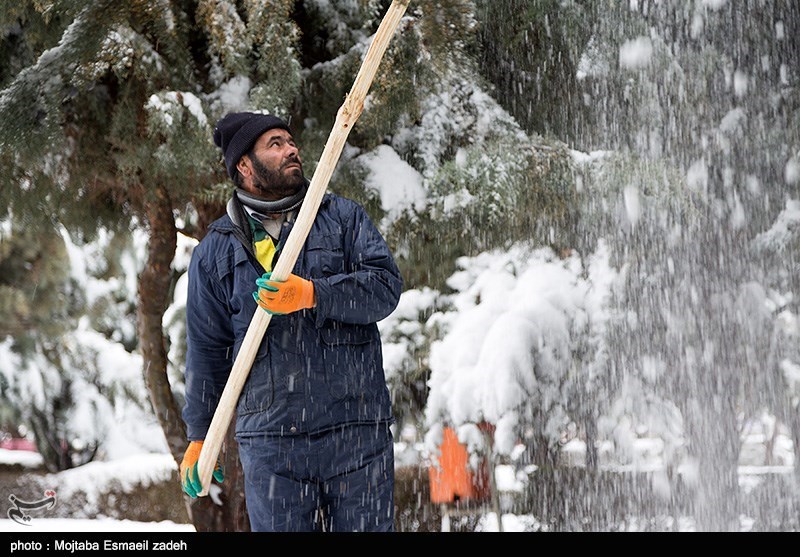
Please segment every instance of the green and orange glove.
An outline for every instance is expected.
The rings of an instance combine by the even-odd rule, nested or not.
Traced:
[[[315,294],[313,282],[292,274],[284,281],[276,281],[271,278],[271,271],[255,281],[258,289],[253,296],[258,305],[268,313],[280,315],[314,307],[315,303]]]
[[[180,466],[180,472],[182,487],[184,492],[195,499],[203,489],[199,476],[198,467],[198,461],[203,445],[203,441],[191,441],[184,455],[183,460]],[[213,472],[213,477],[216,481],[221,483],[225,477],[219,459]]]

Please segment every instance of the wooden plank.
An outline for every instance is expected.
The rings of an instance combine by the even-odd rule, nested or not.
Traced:
[[[273,280],[285,280],[290,275],[314,221],[320,204],[340,157],[350,131],[362,112],[365,100],[388,45],[411,0],[393,0],[373,39],[352,87],[339,111],[293,228],[272,273]],[[203,496],[208,494],[214,467],[236,407],[242,389],[246,381],[261,342],[271,319],[271,315],[257,307],[219,402],[205,439],[198,463],[198,473],[203,489],[198,495]]]

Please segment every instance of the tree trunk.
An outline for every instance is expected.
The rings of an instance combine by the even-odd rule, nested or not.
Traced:
[[[198,217],[194,236],[199,242],[206,235],[208,227],[214,220],[224,215],[226,211],[226,203],[206,202],[193,201]]]
[[[138,281],[138,309],[137,313],[139,344],[143,358],[145,383],[149,393],[153,409],[165,435],[170,451],[179,463],[186,448],[185,427],[170,386],[167,373],[167,347],[162,325],[164,313],[170,302],[169,297],[171,278],[170,270],[177,244],[177,235],[171,201],[165,187],[158,187],[144,206],[149,227],[149,241],[147,259]]]
[[[741,506],[738,478],[738,465],[741,447],[739,436],[735,399],[727,394],[733,389],[720,389],[720,395],[714,392],[714,382],[707,379],[704,383],[705,396],[698,398],[688,398],[682,406],[682,412],[686,418],[689,454],[697,461],[697,474],[693,502],[694,515],[697,532],[715,532],[740,531],[739,521]],[[709,378],[714,376],[709,372]]]
[[[186,498],[188,512],[197,532],[250,532],[250,526],[246,508],[243,471],[239,460],[238,445],[234,439],[235,425],[232,424],[227,433],[225,441],[220,452],[225,477],[222,484],[216,484],[221,490],[217,493],[211,493],[207,496],[192,499]]]
[[[599,470],[599,458],[597,444],[598,432],[596,418],[592,415],[586,415],[583,421],[586,435],[586,459],[585,464],[587,471],[593,474],[597,474]]]
[[[225,472],[225,476],[221,498],[223,502],[222,512],[223,516],[222,523],[222,530],[228,532],[250,532],[249,517],[247,513],[244,489],[244,476],[239,457],[238,445],[234,438],[235,428],[235,420],[233,420],[220,453]]]
[[[794,457],[795,467],[794,466],[795,475],[798,485],[800,485],[800,404],[798,407],[793,409],[793,413],[790,406],[791,417],[790,424],[790,430],[793,442]]]
[[[162,325],[164,313],[171,301],[169,297],[172,277],[171,267],[177,244],[177,234],[171,200],[167,189],[159,186],[145,207],[150,232],[147,260],[138,282],[138,322],[139,342],[144,364],[144,377],[154,412],[165,435],[171,453],[179,466],[187,446],[185,427],[168,379],[167,344]],[[231,428],[226,439],[223,457],[225,476],[219,497],[220,504],[216,504],[213,497],[190,498],[186,495],[187,511],[197,532],[226,531],[249,531],[244,495],[244,485],[237,444]],[[176,474],[176,496],[180,491],[180,483]],[[206,232],[204,225],[201,236]]]

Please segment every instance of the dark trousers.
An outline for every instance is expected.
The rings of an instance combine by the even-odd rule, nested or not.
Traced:
[[[245,497],[252,531],[285,532],[329,531],[336,532],[390,532],[394,530],[394,470],[393,437],[388,425],[346,426],[327,432],[313,435],[261,436],[239,439],[239,450],[245,478]]]

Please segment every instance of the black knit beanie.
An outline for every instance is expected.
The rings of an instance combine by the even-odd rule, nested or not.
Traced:
[[[270,129],[281,128],[291,132],[288,124],[281,119],[273,115],[248,112],[228,113],[218,121],[214,131],[214,142],[222,151],[229,176],[233,178],[237,172],[236,166],[239,161],[251,148],[262,134]]]

